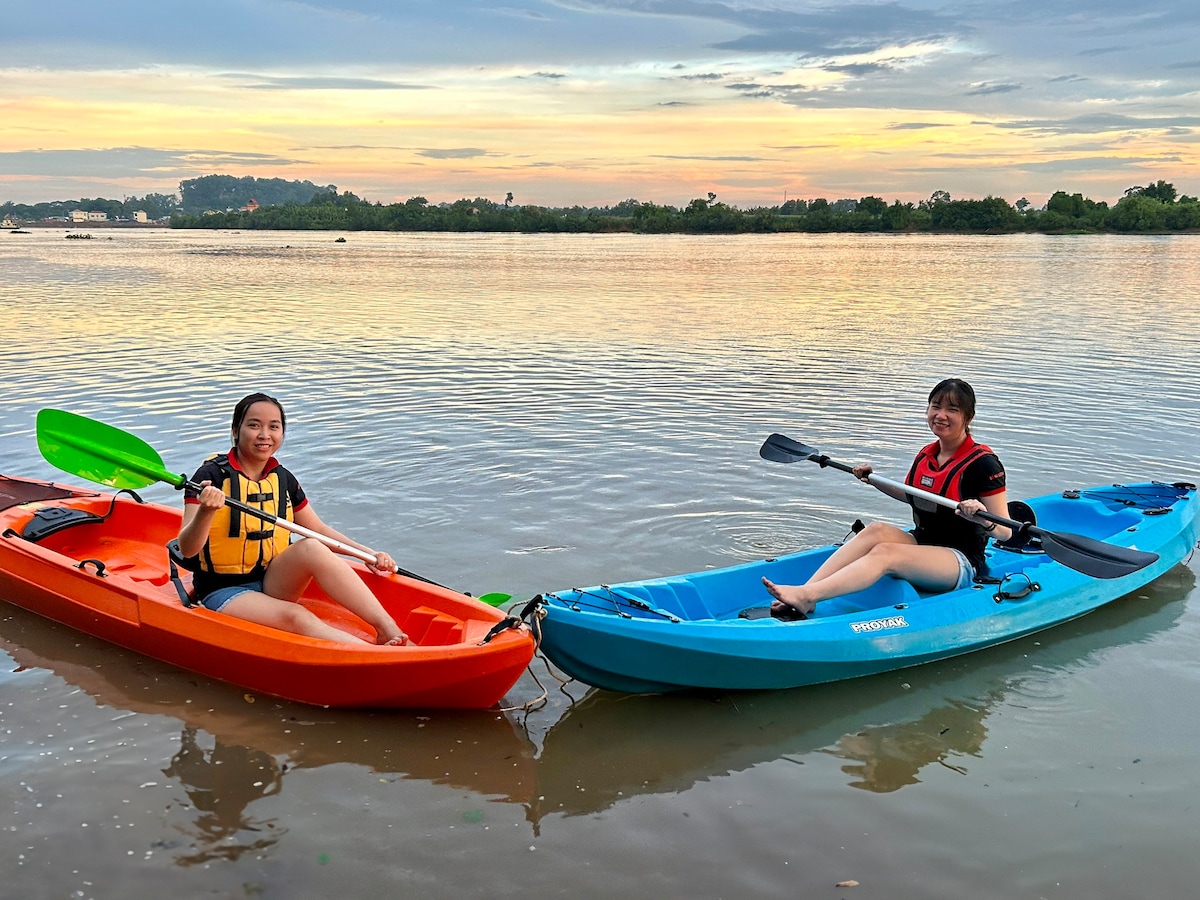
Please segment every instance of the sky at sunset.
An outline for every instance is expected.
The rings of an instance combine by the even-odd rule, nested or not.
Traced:
[[[146,0],[6,0],[0,7],[0,203],[175,193],[181,180],[212,174],[307,180],[386,204],[422,195],[433,203],[478,197],[549,206],[610,205],[629,198],[679,206],[709,194],[742,208],[820,197],[918,201],[941,189],[958,199],[993,195],[1042,205],[1055,189],[1115,203],[1129,187],[1165,179],[1185,194],[1200,195],[1200,4],[1192,0],[1017,0],[910,0],[852,3],[773,0],[209,0],[201,5]]]

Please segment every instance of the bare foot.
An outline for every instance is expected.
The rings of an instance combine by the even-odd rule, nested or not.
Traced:
[[[812,612],[817,602],[804,597],[804,587],[800,586],[777,585],[764,577],[762,581],[765,587],[774,599],[772,605],[772,610],[777,612],[786,608],[790,608],[806,615]]]
[[[386,636],[382,634],[377,636],[377,644],[385,646],[405,646],[408,642],[408,637],[402,632],[391,636]]]

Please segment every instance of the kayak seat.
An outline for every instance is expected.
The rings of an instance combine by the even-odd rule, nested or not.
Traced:
[[[911,603],[919,599],[921,595],[909,582],[890,576],[885,576],[867,589],[827,600],[820,604],[815,613],[815,617],[853,613]]]
[[[658,609],[673,614],[684,620],[692,621],[715,618],[713,614],[704,602],[699,591],[693,583],[686,579],[670,579],[654,584],[653,603]]]
[[[449,645],[461,643],[464,638],[464,626],[462,621],[425,606],[418,606],[411,610],[400,626],[413,644],[422,645]]]
[[[106,575],[122,575],[136,581],[146,582],[156,585],[165,585],[169,579],[166,555],[162,547],[148,544],[130,542],[126,540],[102,537],[78,545],[68,541],[60,541],[54,548],[57,552],[76,560],[97,559],[105,564]]]

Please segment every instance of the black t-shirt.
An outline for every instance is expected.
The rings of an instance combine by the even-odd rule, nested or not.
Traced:
[[[922,449],[915,459],[906,484],[935,492],[954,500],[979,499],[1006,490],[1006,477],[1002,463],[990,449],[969,437],[951,460],[940,466],[936,462],[937,442]],[[948,547],[963,552],[978,573],[983,573],[985,566],[984,552],[989,534],[982,527],[959,516],[953,509],[918,501],[913,502],[914,529],[913,534],[919,544]]]

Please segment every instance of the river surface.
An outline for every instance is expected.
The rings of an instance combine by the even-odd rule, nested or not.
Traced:
[[[39,457],[33,422],[40,407],[64,408],[140,434],[179,472],[226,448],[232,404],[255,389],[281,397],[290,419],[283,461],[296,471],[323,519],[434,580],[471,592],[532,593],[724,566],[841,539],[856,517],[904,522],[904,507],[834,470],[762,462],[756,448],[775,430],[898,479],[925,441],[924,395],[946,375],[972,381],[980,400],[974,432],[1005,460],[1011,498],[1128,480],[1200,480],[1197,351],[1200,332],[1200,236],[519,236],[188,232],[110,229],[76,241],[55,229],[0,236],[0,472],[72,482]],[[597,897],[1062,898],[1195,896],[1200,819],[1200,595],[1194,558],[1140,591],[1072,624],[967,657],[847,683],[773,693],[628,698],[558,681],[540,658],[508,695],[508,707],[547,698],[532,712],[346,712],[304,707],[253,695],[114,648],[0,602],[0,895],[16,897]],[[179,502],[168,486],[144,489],[147,499]]]

